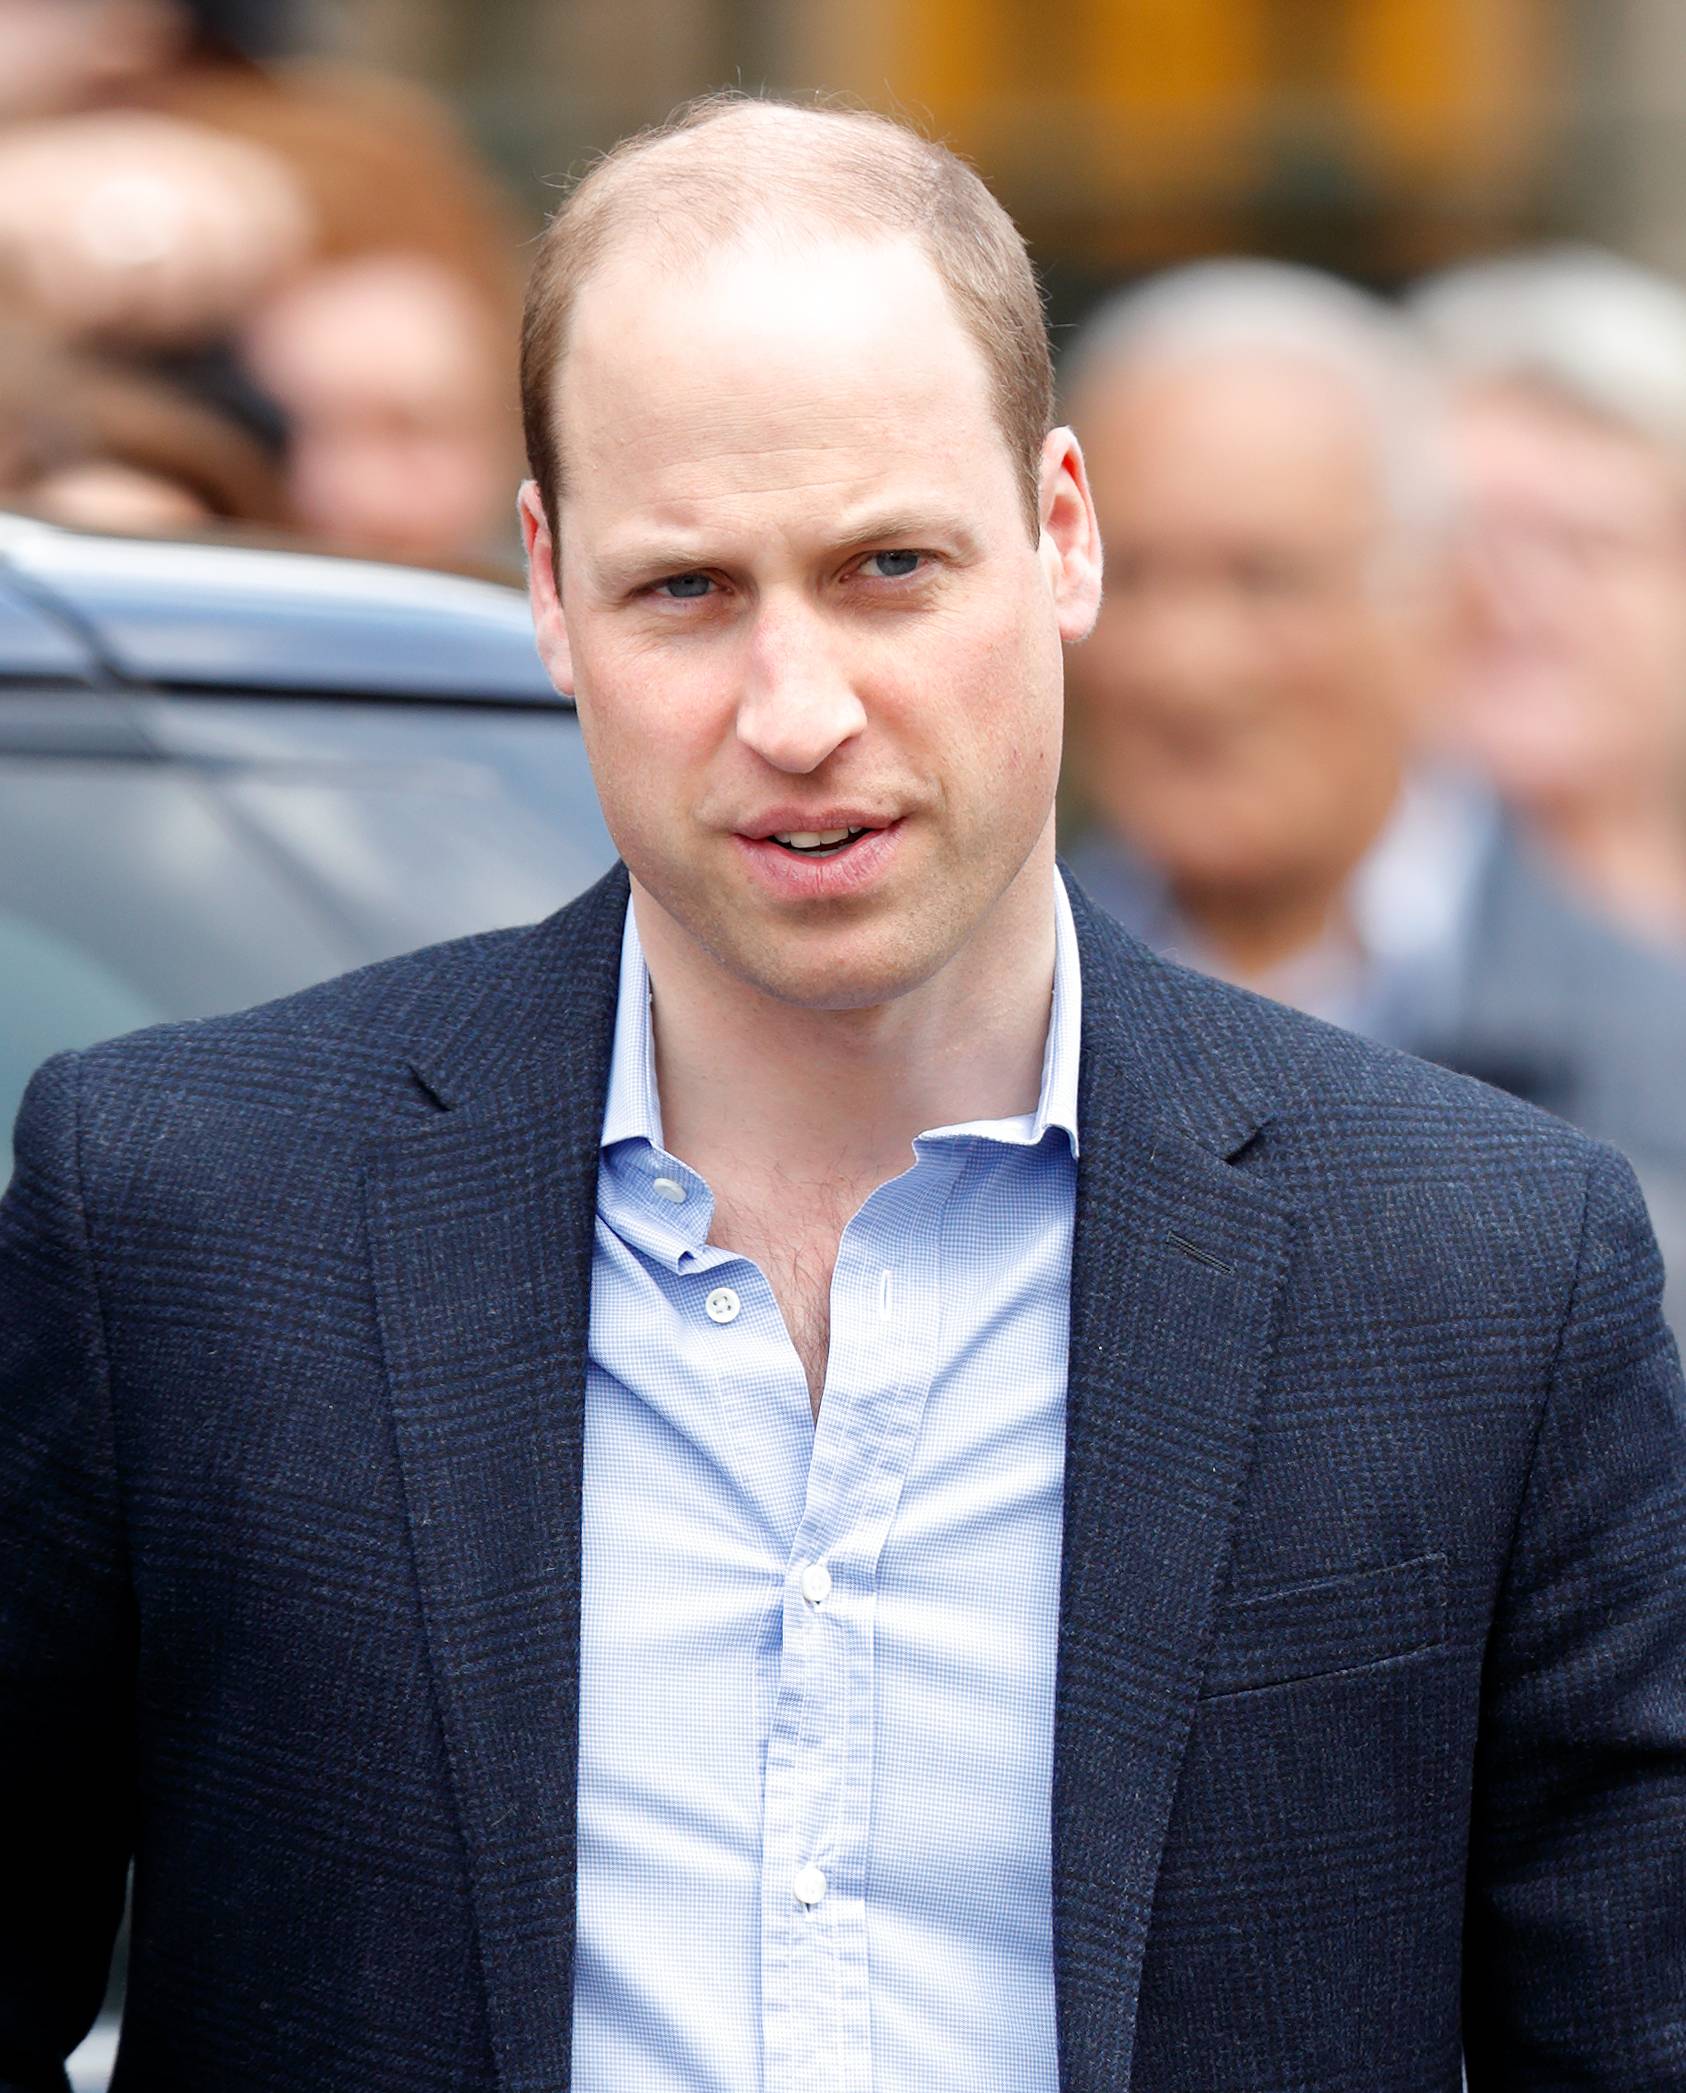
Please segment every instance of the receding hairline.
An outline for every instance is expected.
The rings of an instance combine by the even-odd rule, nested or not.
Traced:
[[[585,174],[546,233],[534,269],[523,340],[523,391],[529,455],[549,512],[562,484],[555,396],[577,298],[608,261],[642,238],[659,263],[664,252],[678,264],[760,237],[913,242],[933,265],[963,330],[982,353],[995,417],[1017,465],[1028,519],[1035,535],[1037,458],[1053,416],[1051,367],[1039,291],[1021,238],[1006,212],[972,168],[945,147],[891,118],[862,109],[722,95],[703,98],[656,131],[622,142]]]
[[[585,297],[623,266],[633,283],[659,269],[672,283],[696,283],[717,268],[739,260],[820,255],[833,248],[865,254],[885,250],[906,253],[929,271],[946,296],[950,290],[916,232],[900,228],[864,228],[797,217],[795,212],[769,211],[752,223],[736,226],[707,241],[678,238],[632,226],[612,236],[574,288],[570,321]]]
[[[928,196],[965,163],[912,130],[874,112],[817,105],[813,107],[735,97],[710,97],[692,106],[678,128],[625,141],[586,172],[565,207],[584,220],[591,238],[580,283],[624,237],[638,231],[696,255],[761,231],[800,230],[803,205],[818,206],[813,230],[823,233],[914,231],[919,210],[915,197],[891,194],[890,185],[900,180]],[[639,226],[632,221],[628,206],[659,199],[678,177],[686,214]],[[858,201],[850,203],[837,178],[853,175],[862,184]],[[893,222],[874,215],[874,198]]]

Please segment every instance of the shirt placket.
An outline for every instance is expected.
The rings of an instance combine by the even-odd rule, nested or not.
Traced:
[[[967,1161],[961,1144],[937,1144],[903,1177],[877,1191],[844,1233],[834,1274],[828,1375],[810,1466],[804,1514],[784,1577],[780,1672],[768,1737],[763,1811],[762,1978],[764,2093],[873,2093],[867,1926],[875,1681],[874,1648],[878,1563],[911,1462],[940,1343],[940,1220]]]

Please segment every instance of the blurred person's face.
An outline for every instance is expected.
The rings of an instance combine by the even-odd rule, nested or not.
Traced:
[[[1228,353],[1131,362],[1090,376],[1073,415],[1087,455],[1106,554],[1106,592],[1093,638],[1072,656],[1073,730],[1083,766],[1078,781],[1098,816],[1186,895],[1263,896],[1321,883],[1355,866],[1382,827],[1397,791],[1410,731],[1407,695],[1423,634],[1419,598],[1386,579],[1389,534],[1374,432],[1341,380],[1308,362]]]
[[[988,953],[988,927],[1045,908],[1061,730],[1061,643],[1088,628],[1097,580],[1093,520],[1074,443],[1057,431],[1044,447],[1041,539],[1028,534],[1018,471],[992,409],[986,366],[930,264],[911,242],[728,248],[687,269],[614,256],[588,281],[575,313],[558,402],[565,483],[560,519],[560,597],[551,576],[552,544],[531,486],[523,494],[539,645],[560,686],[574,691],[607,824],[635,879],[687,941],[734,979],[784,1003],[825,1010],[879,1006],[931,979],[963,952]],[[774,840],[779,833],[816,840],[810,854]]]
[[[448,561],[485,554],[504,515],[514,458],[498,353],[473,296],[426,263],[380,259],[323,270],[276,299],[248,333],[246,356],[254,375],[288,416],[287,482],[290,507],[300,528],[334,543],[382,556]]]
[[[189,24],[183,12],[169,0],[0,0],[0,122],[52,116],[83,108],[166,64],[186,44]]]
[[[1542,395],[1511,387],[1475,392],[1460,405],[1455,425],[1464,525],[1460,566],[1460,660],[1446,732],[1518,804],[1541,813],[1627,798],[1665,776],[1686,777],[1686,490],[1676,469],[1639,437],[1597,422]]]

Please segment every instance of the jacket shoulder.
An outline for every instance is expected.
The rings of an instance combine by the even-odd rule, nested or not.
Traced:
[[[1132,1073],[1146,1099],[1211,1147],[1265,1144],[1275,1161],[1361,1187],[1359,1172],[1413,1167],[1442,1175],[1483,1160],[1584,1171],[1602,1146],[1560,1119],[1474,1078],[1374,1041],[1159,956],[1113,920],[1081,904],[1086,1032]]]
[[[1293,1218],[1319,1286],[1336,1287],[1348,1315],[1359,1300],[1376,1331],[1457,1321],[1471,1331],[1495,1315],[1544,1337],[1557,1330],[1583,1287],[1615,1308],[1622,1326],[1607,1333],[1615,1350],[1645,1349],[1658,1340],[1662,1271],[1645,1196],[1626,1155],[1554,1115],[1470,1077],[1372,1042],[1228,985],[1171,969],[1179,977],[1166,988],[1214,1048],[1255,1071],[1257,1107],[1237,1129],[1234,1165]],[[1613,1260],[1622,1266],[1619,1286],[1597,1277]]]

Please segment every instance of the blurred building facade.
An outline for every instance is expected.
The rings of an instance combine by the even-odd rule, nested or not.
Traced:
[[[1686,272],[1686,224],[1676,205],[1686,178],[1686,10],[1675,0],[1068,0],[1059,10],[1003,0],[623,0],[479,0],[303,0],[304,19],[317,46],[417,75],[451,95],[536,214],[549,178],[695,91],[736,81],[781,90],[824,88],[918,115],[976,159],[1030,235],[1061,309],[1083,301],[1084,288],[1191,254],[1249,248],[1318,262],[1384,285],[1465,253],[1543,234],[1595,238],[1662,266]]]

